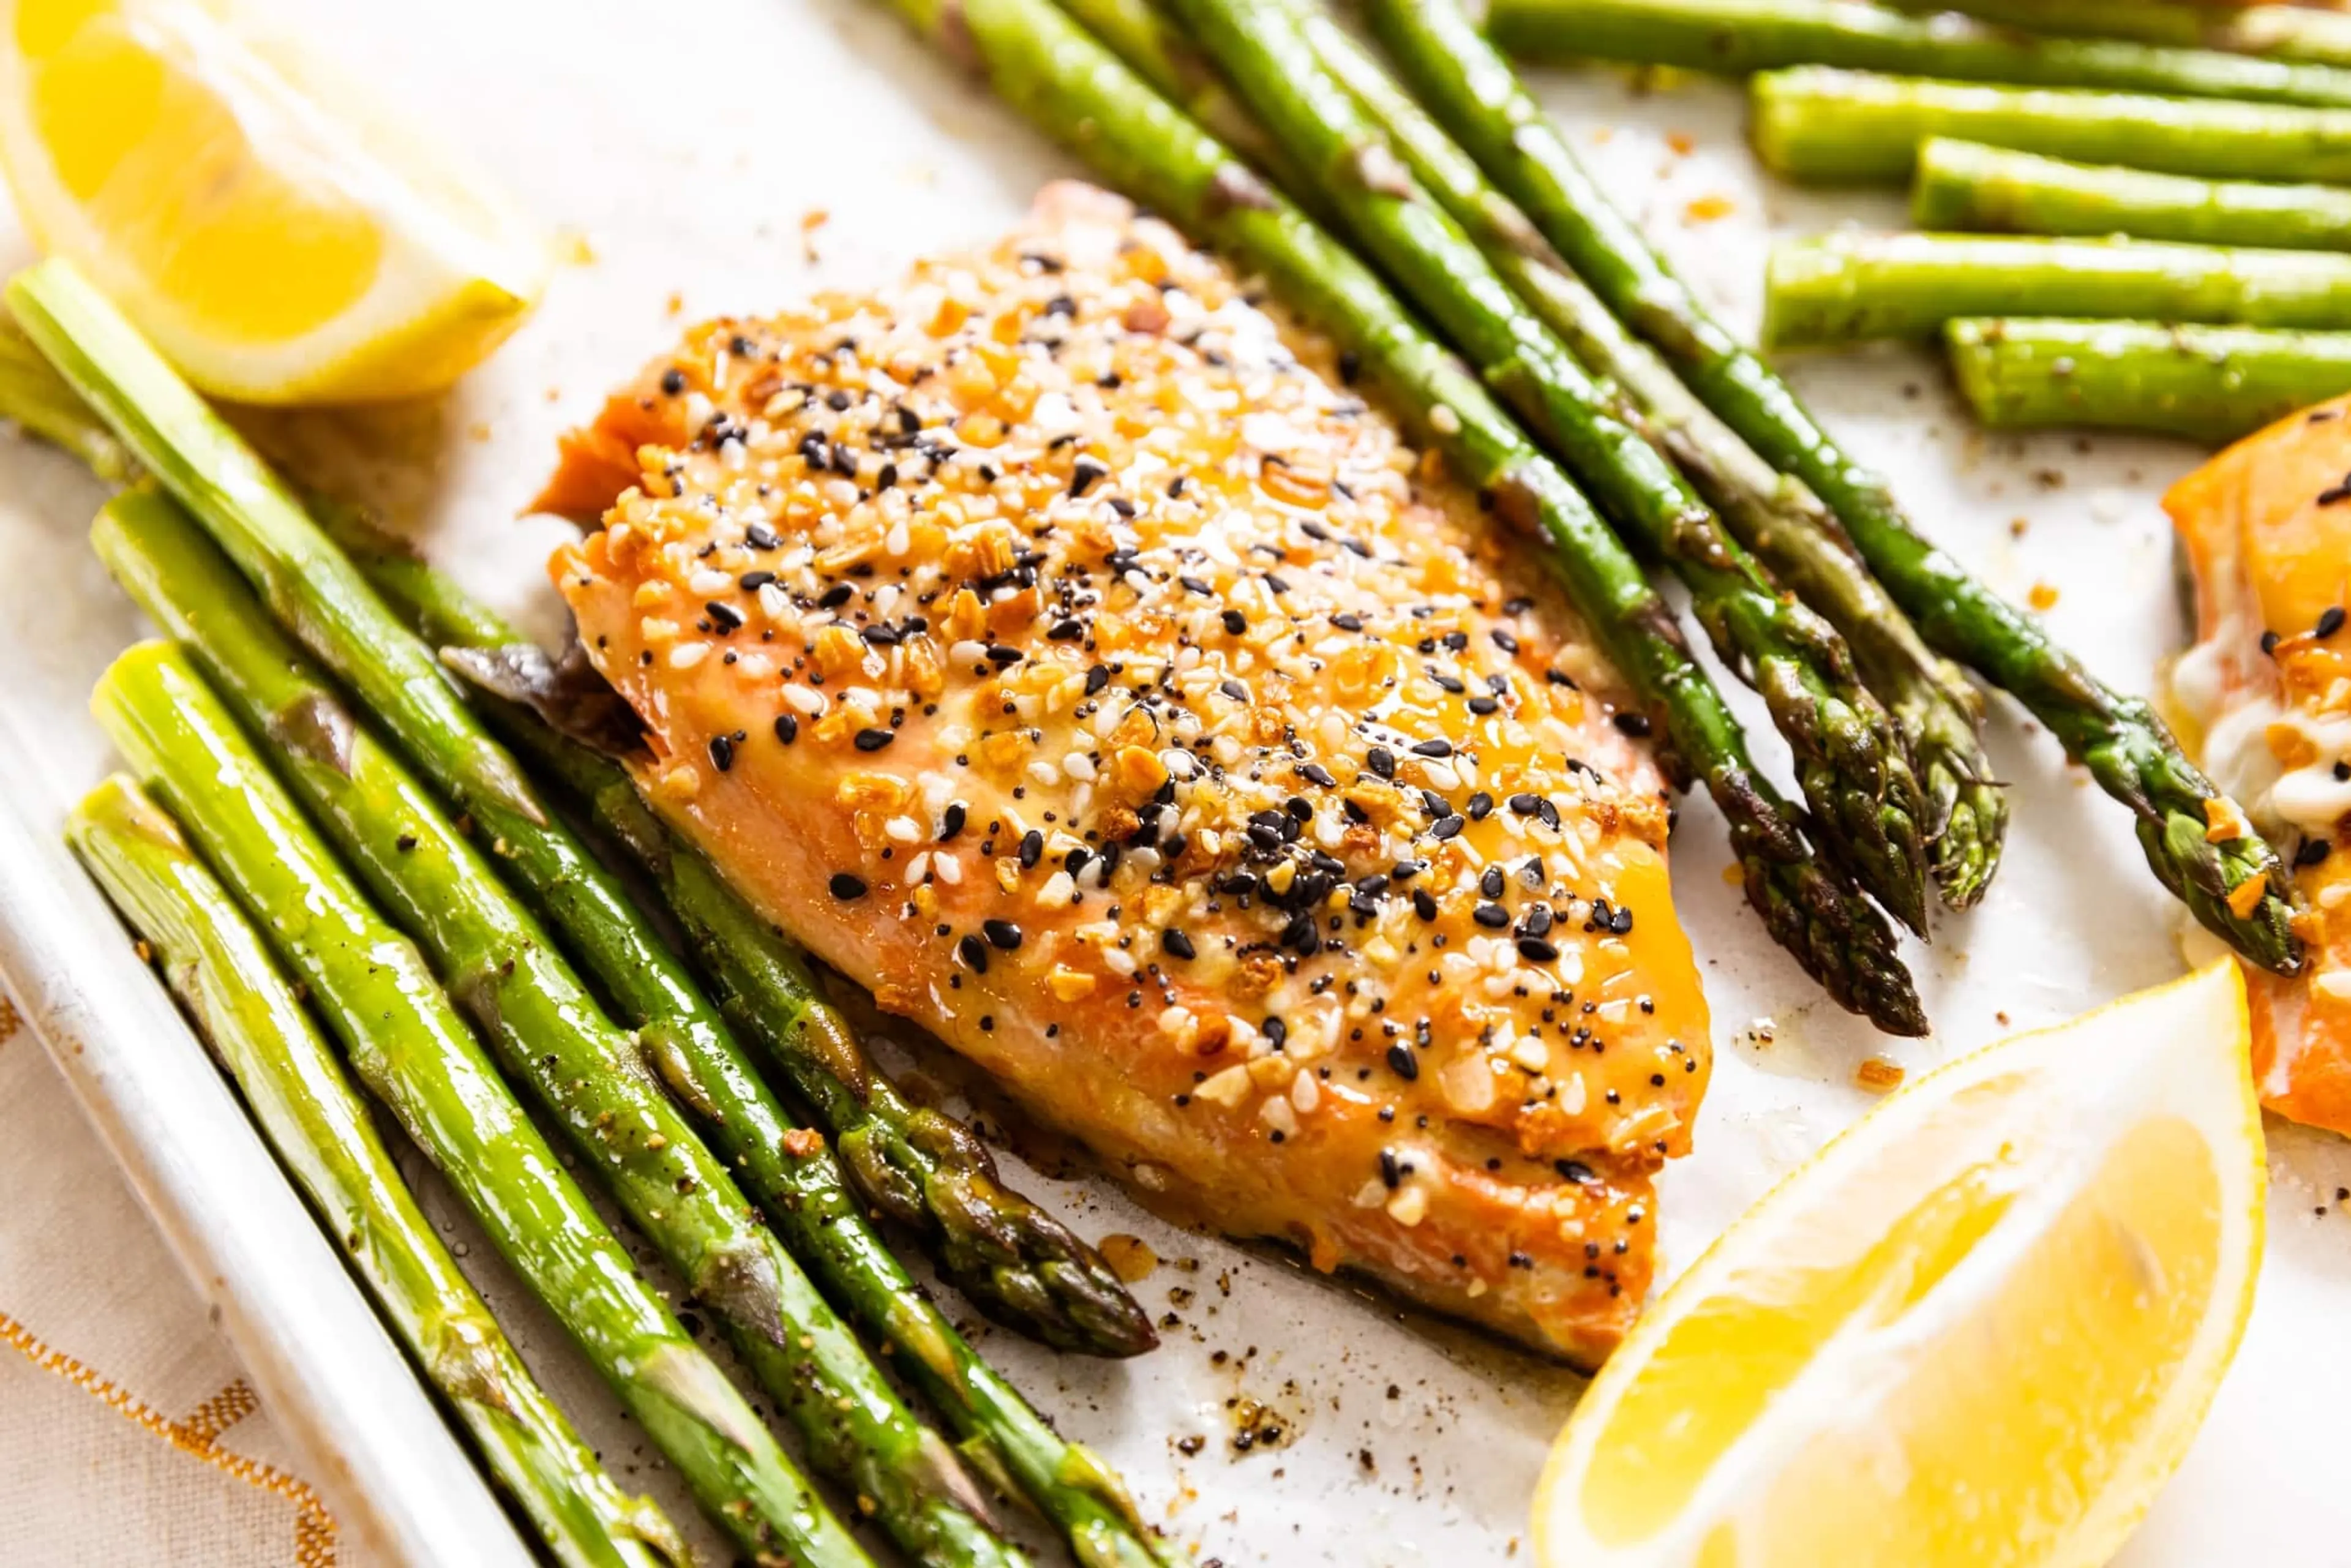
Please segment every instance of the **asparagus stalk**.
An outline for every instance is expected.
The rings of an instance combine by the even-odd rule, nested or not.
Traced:
[[[1384,132],[1413,174],[1468,233],[1524,304],[1584,363],[1612,382],[1620,415],[1674,459],[1778,581],[1824,617],[1845,638],[1867,686],[1896,716],[1924,796],[1933,868],[1946,904],[1963,908],[1978,900],[1997,866],[2008,810],[1977,740],[1981,702],[1956,667],[1936,657],[1844,544],[1834,520],[1802,485],[1781,476],[1691,394],[1656,351],[1632,335],[1444,131],[1326,12],[1309,8],[1300,21],[1322,64]],[[1090,24],[1103,11],[1117,14],[1094,29],[1132,68],[1151,82],[1194,79],[1182,65],[1187,47],[1163,16],[1133,0],[1062,0],[1062,9]],[[1246,116],[1221,89],[1199,89],[1200,108],[1211,124]]]
[[[283,588],[272,606],[356,692],[381,691],[387,664],[403,672],[392,701],[368,699],[387,727],[463,810],[582,967],[610,986],[633,988],[643,1017],[686,1016],[696,992],[676,956],[602,863],[535,800],[528,781],[448,685],[435,656],[376,596],[370,580],[415,607],[441,643],[518,650],[522,641],[447,580],[347,508],[320,507],[335,529],[329,539],[264,463],[165,367],[107,303],[69,274],[40,268],[11,299],[46,319],[62,355],[78,366],[84,397],[0,352],[0,414],[25,404],[68,408],[85,424],[103,412],[152,463],[217,538],[245,538],[250,553],[278,569],[248,574]],[[1148,1318],[1092,1248],[973,1162],[976,1141],[935,1137],[937,1194],[949,1207],[911,1217],[918,1228],[938,1235],[950,1279],[989,1313],[1061,1347],[1109,1355],[1136,1354],[1155,1343]],[[722,1030],[681,1060],[719,1084],[755,1081]],[[609,705],[622,706],[596,682],[593,688]]]
[[[2351,67],[2351,16],[2323,7],[2299,4],[2231,4],[2225,0],[1892,0],[1900,8],[1929,12],[1956,12],[2030,32],[2222,50],[2275,59]]]
[[[113,776],[86,796],[68,816],[66,834],[86,868],[145,944],[162,976],[243,1095],[256,1120],[397,1336],[464,1426],[486,1465],[555,1559],[568,1568],[649,1568],[686,1563],[684,1543],[651,1500],[624,1494],[534,1378],[418,1207],[358,1093],[246,916],[187,844],[178,824],[126,777]]]
[[[639,1043],[610,1023],[530,917],[404,766],[360,727],[321,671],[277,630],[228,563],[178,507],[152,490],[119,496],[101,512],[92,538],[102,560],[153,622],[191,653],[252,733],[269,737],[281,776],[398,924],[418,940],[513,1078],[528,1086],[632,1220],[662,1251],[802,1435],[812,1466],[841,1481],[914,1559],[943,1568],[993,1568],[1026,1561],[987,1530],[984,1506],[943,1439],[920,1425],[749,1205],[730,1172],[661,1091],[662,1041]]]
[[[753,1078],[698,1066],[708,1059],[740,1060],[726,1021],[758,1044],[834,1133],[837,1152],[869,1203],[897,1219],[945,1231],[944,1255],[956,1277],[991,1278],[993,1301],[1050,1325],[1068,1309],[1039,1297],[1054,1274],[1029,1260],[1053,1253],[1059,1223],[996,1183],[993,1157],[963,1123],[914,1104],[867,1059],[846,1021],[821,996],[802,955],[735,893],[705,858],[653,815],[620,764],[563,736],[526,709],[484,693],[480,701],[516,742],[565,784],[611,841],[628,852],[658,887],[709,975],[728,1021],[716,1018],[696,989],[679,993],[648,977],[598,976],[655,1047],[657,1059],[787,1235],[804,1245],[868,1331],[892,1345],[896,1365],[949,1420],[976,1458],[1061,1528],[1085,1568],[1159,1568],[1173,1561],[1143,1524],[1121,1480],[1090,1450],[1063,1439],[972,1348],[905,1275],[848,1194],[831,1155],[783,1155],[794,1140],[790,1119]],[[458,653],[512,655],[537,648],[424,561],[381,541],[370,574],[392,606],[462,667]],[[1115,1323],[1092,1326],[1094,1342],[1130,1331]]]
[[[826,1120],[866,1202],[935,1237],[946,1272],[998,1314],[1069,1348],[1149,1347],[1150,1322],[1096,1253],[1029,1200],[1000,1186],[989,1151],[959,1121],[913,1104],[864,1055],[845,1020],[819,994],[797,949],[756,916],[708,866],[638,801],[623,770],[517,706],[485,695],[482,705],[591,804],[597,821],[638,856],[728,987],[735,1024],[763,1044]],[[1117,1476],[1084,1447],[1065,1441],[971,1347],[905,1274],[844,1187],[833,1155],[818,1150],[787,1159],[782,1151],[803,1141],[698,991],[672,967],[596,977],[624,1009],[667,1080],[744,1174],[778,1228],[955,1426],[975,1458],[1062,1529],[1084,1564],[1146,1568],[1165,1561]],[[411,628],[444,650],[489,654],[508,669],[547,663],[538,647],[405,547],[347,507],[324,512],[325,525]],[[7,361],[5,342],[23,338],[0,326],[0,418],[29,396],[50,392],[79,421],[95,425],[95,416],[36,354],[27,364]]]
[[[1699,396],[1771,464],[1805,483],[1841,519],[1863,559],[1936,651],[1973,669],[2020,700],[2108,792],[2133,810],[2152,871],[2201,921],[2252,962],[2282,974],[2299,971],[2303,949],[2292,928],[2292,885],[2276,853],[2255,834],[2210,841],[2211,822],[2242,820],[2182,752],[2149,705],[2108,690],[2027,616],[2002,601],[1910,526],[1882,477],[1848,457],[1813,421],[1792,390],[1712,317],[1600,190],[1508,67],[1451,0],[1369,0],[1374,29],[1440,120],[1620,316],[1667,355]]]
[[[1886,926],[1844,877],[1807,852],[1793,811],[1754,769],[1735,721],[1682,641],[1660,596],[1568,478],[1531,443],[1479,384],[1364,267],[1045,0],[890,0],[920,34],[978,71],[1004,99],[1085,157],[1103,178],[1267,278],[1280,298],[1356,358],[1367,381],[1502,515],[1549,540],[1546,559],[1642,700],[1667,716],[1672,752],[1723,808],[1750,898],[1773,935],[1839,1001],[1906,1033],[1924,1030],[1924,1019]]]
[[[2215,181],[2086,164],[1938,138],[1921,147],[1912,200],[1912,218],[1920,229],[2085,236],[2122,235],[2192,244],[2284,249],[2351,250],[2351,190],[2324,185]]]
[[[144,643],[124,653],[98,683],[92,710],[133,768],[181,821],[339,1035],[353,1071],[444,1174],[497,1246],[678,1469],[708,1514],[762,1567],[872,1568],[869,1562],[751,1410],[648,1283],[507,1090],[414,946],[373,911],[193,667],[168,643]],[[371,753],[371,743],[354,736],[353,759]]]
[[[2007,805],[1977,740],[1981,702],[1958,669],[1935,656],[1844,541],[1834,519],[1806,487],[1778,474],[1694,396],[1654,349],[1634,336],[1447,134],[1327,13],[1316,9],[1301,20],[1319,58],[1384,132],[1415,177],[1459,222],[1522,301],[1586,365],[1613,382],[1622,415],[1678,465],[1778,582],[1826,619],[1845,640],[1867,686],[1895,716],[1922,791],[1933,868],[1946,904],[1964,908],[1980,898],[1997,866],[2007,819]]]
[[[1954,317],[2016,315],[2204,322],[2318,330],[2351,328],[2351,258],[2304,252],[2234,249],[2144,241],[1841,232],[1774,245],[1767,270],[1763,342],[1771,349],[1817,348],[1874,339],[1928,339]]]
[[[2176,435],[2217,445],[2245,436],[2302,408],[2351,392],[2351,333],[2301,333],[2113,321],[1963,319],[1947,324],[1946,337],[1958,384],[1980,420],[1994,429],[2106,428]]]
[[[1912,176],[1919,146],[1938,136],[2081,161],[2213,178],[2351,183],[2351,111],[2103,91],[1969,84],[1809,67],[1761,74],[1753,79],[1750,139],[1765,167],[1790,180],[1822,183],[1901,183]]]
[[[1923,19],[1854,0],[1492,0],[1486,26],[1497,47],[1529,62],[1586,57],[1738,75],[1798,65],[1817,65],[1959,80],[2103,89],[2165,95],[2334,107],[2351,106],[2351,71],[2204,49],[2101,39],[2020,37],[2012,31],[1947,16]]]
[[[1924,928],[1926,805],[1893,720],[1862,685],[1841,637],[1812,611],[1779,594],[1668,460],[1616,414],[1610,395],[1523,305],[1467,234],[1392,155],[1384,134],[1322,65],[1289,5],[1177,0],[1173,7],[1295,162],[1315,172],[1368,250],[1615,518],[1691,589],[1693,609],[1722,655],[1761,692],[1796,757],[1798,775],[1822,835],[1866,891],[1913,928]]]

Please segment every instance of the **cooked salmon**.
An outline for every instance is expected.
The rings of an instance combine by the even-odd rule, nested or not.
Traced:
[[[2306,909],[2298,920],[2311,959],[2302,977],[2288,980],[2248,967],[2257,1082],[2267,1106],[2295,1120],[2351,1134],[2351,855],[2339,846],[2351,809],[2351,632],[2345,627],[2351,570],[2351,399],[2300,413],[2234,446],[2171,490],[2165,502],[2189,555],[2198,591],[2199,642],[2175,666],[2170,688],[2179,724],[2214,780],[2292,860]]]
[[[569,443],[547,501],[599,525],[550,565],[595,664],[645,719],[652,749],[638,783],[770,918],[900,1013],[981,1064],[1041,1119],[1075,1134],[1155,1205],[1234,1234],[1292,1240],[1318,1268],[1364,1270],[1407,1295],[1587,1364],[1618,1342],[1651,1281],[1658,1166],[1687,1149],[1709,1068],[1708,1013],[1668,891],[1661,781],[1604,662],[1518,542],[1345,385],[1349,367],[1271,318],[1220,265],[1100,191],[1053,186],[1025,227],[986,251],[922,263],[896,287],[697,327]]]

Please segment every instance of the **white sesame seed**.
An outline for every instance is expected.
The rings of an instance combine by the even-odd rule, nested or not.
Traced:
[[[805,685],[795,683],[783,686],[783,696],[787,703],[802,714],[810,716],[820,716],[826,710],[827,703],[822,695]]]
[[[683,643],[673,648],[668,657],[668,664],[673,669],[683,670],[693,668],[703,661],[709,653],[709,645],[704,643],[695,642]]]

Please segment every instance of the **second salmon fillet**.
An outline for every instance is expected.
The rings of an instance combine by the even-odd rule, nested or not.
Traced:
[[[639,785],[779,927],[989,1071],[1040,1118],[1075,1134],[1155,1205],[1239,1236],[1270,1237],[1578,1363],[1595,1363],[1622,1337],[1651,1281],[1656,1168],[1687,1148],[1709,1069],[1708,1014],[1667,886],[1661,783],[1607,668],[1531,558],[1344,385],[1346,369],[1268,316],[1221,266],[1099,191],[1053,186],[1026,227],[985,252],[925,263],[895,287],[698,328],[569,443],[547,502],[601,525],[550,567],[594,662],[649,727]]]

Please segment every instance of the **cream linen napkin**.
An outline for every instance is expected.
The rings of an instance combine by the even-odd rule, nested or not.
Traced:
[[[0,993],[0,1558],[22,1568],[127,1568],[164,1563],[199,1568],[353,1568],[354,1553],[339,1546],[330,1507],[295,1473],[299,1463],[260,1409],[236,1363],[32,1033]]]

